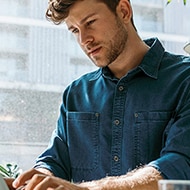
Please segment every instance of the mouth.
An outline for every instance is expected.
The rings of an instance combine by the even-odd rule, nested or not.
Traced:
[[[101,47],[94,49],[88,52],[88,54],[90,57],[94,57],[95,56],[100,52],[101,48]]]

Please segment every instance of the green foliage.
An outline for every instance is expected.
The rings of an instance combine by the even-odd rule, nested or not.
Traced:
[[[0,165],[0,174],[4,177],[12,178],[16,178],[17,176],[21,174],[22,170],[17,166],[19,165],[13,164],[7,163],[9,164],[5,164],[7,165],[5,166]]]
[[[183,0],[184,5],[186,5],[187,0]],[[173,0],[167,0],[167,4],[168,4]]]

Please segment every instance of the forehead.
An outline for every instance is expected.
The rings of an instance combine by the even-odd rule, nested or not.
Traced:
[[[101,1],[93,0],[78,0],[77,2],[72,5],[69,11],[69,13],[66,19],[65,18],[65,23],[68,25],[73,23],[77,23],[84,19],[86,17],[90,16],[97,14],[102,14],[100,13],[106,10],[104,9],[108,7],[103,3]]]

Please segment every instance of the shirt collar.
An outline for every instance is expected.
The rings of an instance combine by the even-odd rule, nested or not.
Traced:
[[[162,45],[160,41],[156,38],[151,38],[143,41],[151,48],[149,50],[144,57],[141,63],[138,67],[147,75],[153,78],[157,79],[158,75],[158,71],[161,63],[162,58],[164,54],[165,50]]]

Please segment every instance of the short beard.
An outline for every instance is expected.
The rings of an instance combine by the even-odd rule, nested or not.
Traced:
[[[108,64],[106,65],[108,65],[115,61],[118,57],[124,50],[128,39],[128,33],[121,22],[119,18],[116,15],[116,22],[117,28],[117,32],[116,32],[114,37],[110,41],[111,46],[110,47],[110,51],[108,53],[106,57]]]

